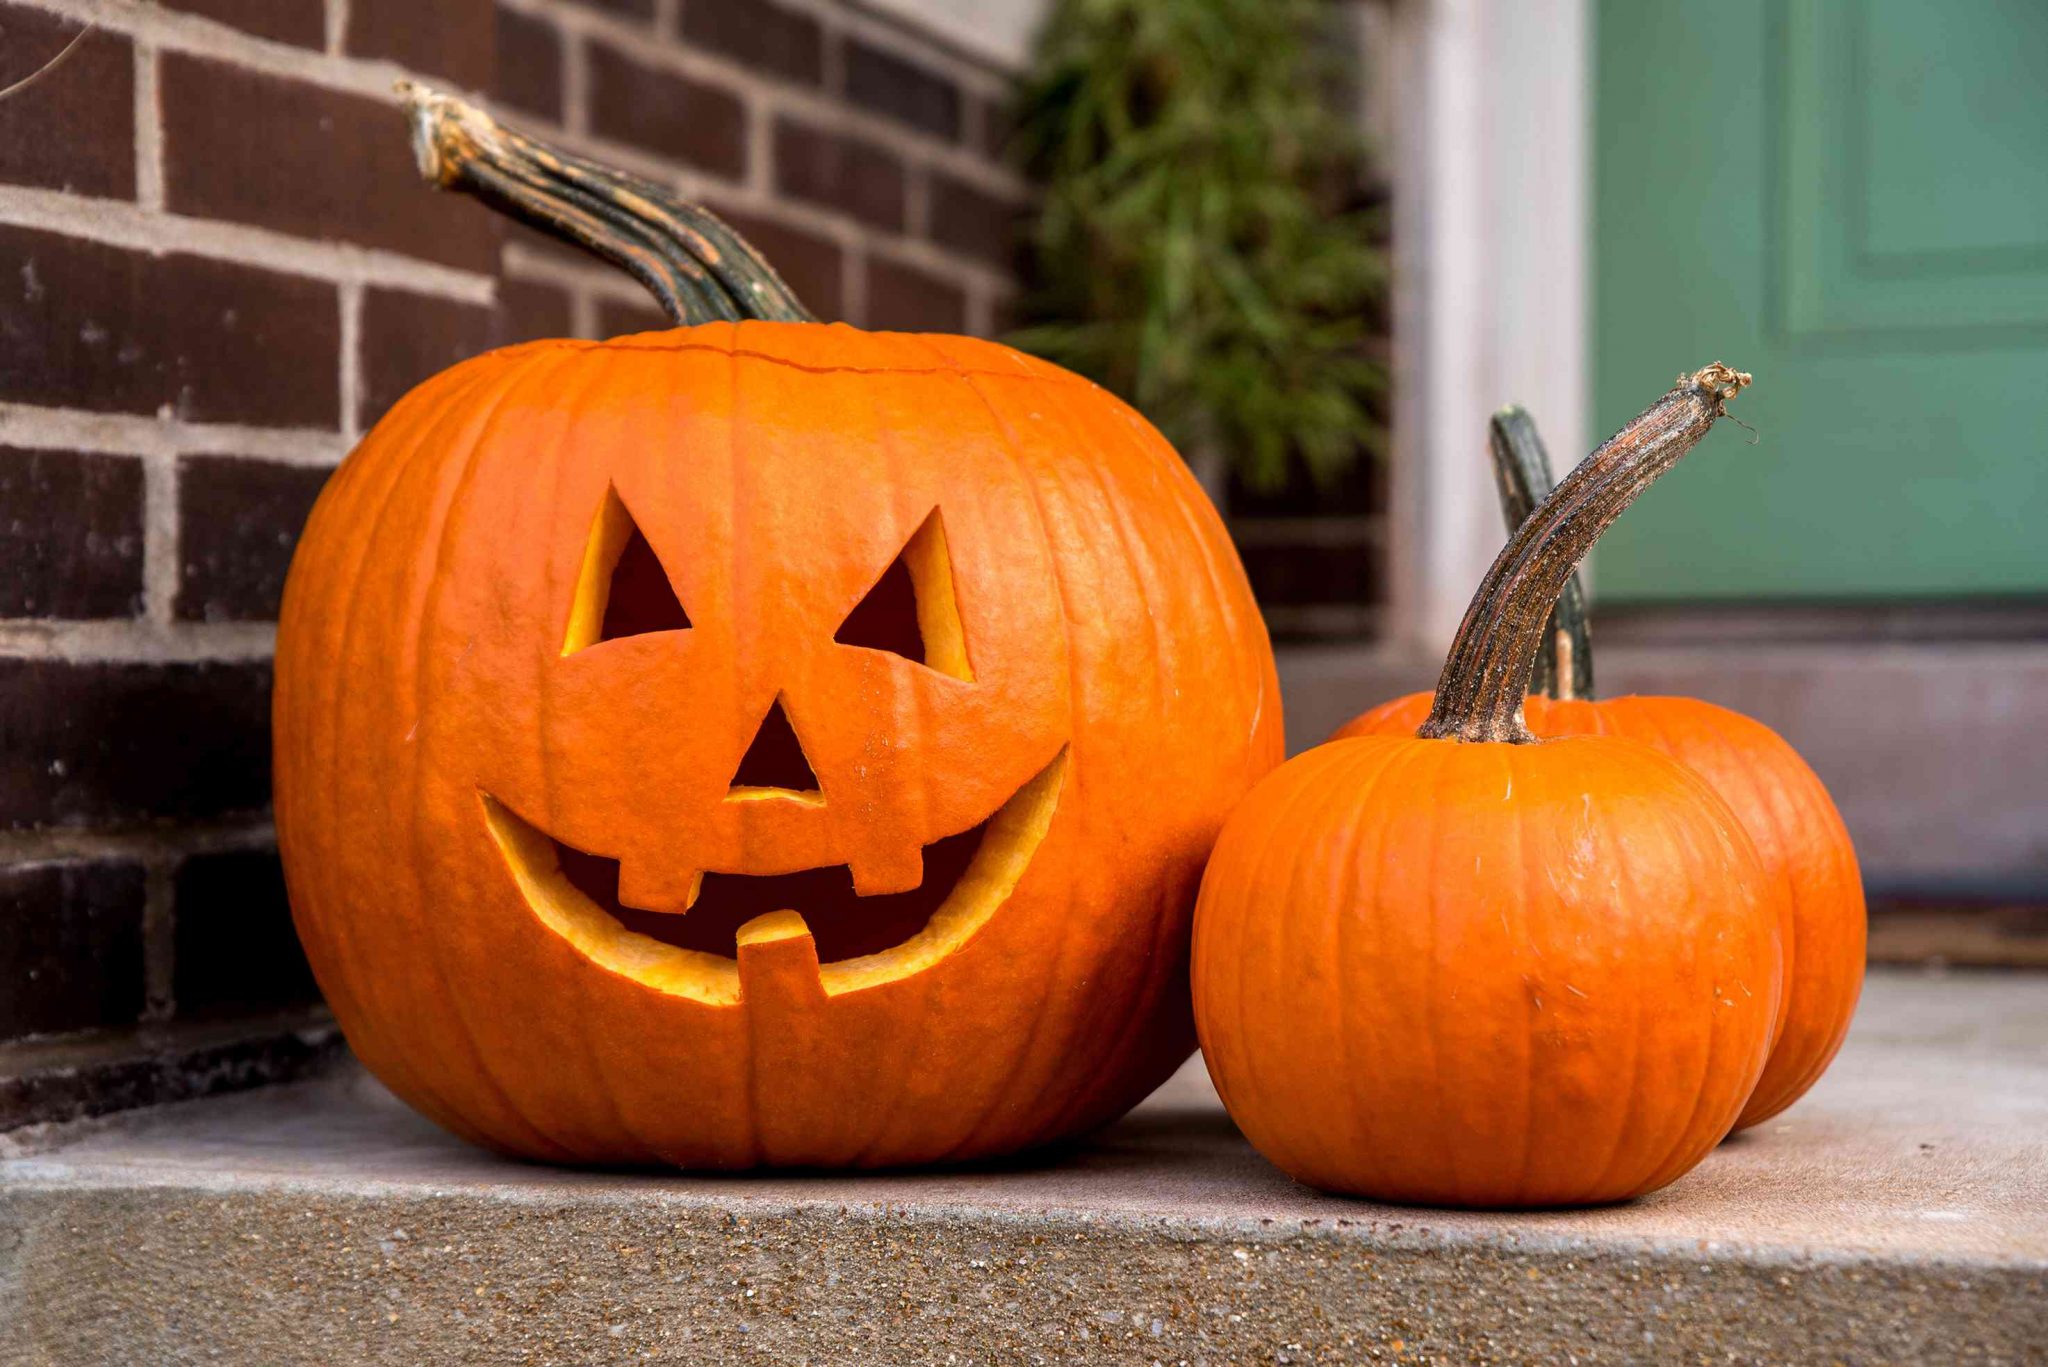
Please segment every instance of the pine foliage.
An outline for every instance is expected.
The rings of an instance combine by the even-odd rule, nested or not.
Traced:
[[[1035,281],[1015,343],[1095,378],[1139,407],[1183,452],[1221,450],[1253,488],[1277,487],[1297,461],[1322,480],[1383,447],[1384,367],[1372,351],[1387,270],[1376,211],[1352,207],[1362,154],[1349,126],[1333,109],[1331,74],[1323,62],[1330,10],[1315,0],[1058,0],[1020,98],[1014,148],[1045,194],[1031,241]]]

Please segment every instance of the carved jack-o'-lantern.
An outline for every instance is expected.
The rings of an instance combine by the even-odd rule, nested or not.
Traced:
[[[900,1164],[1005,1152],[1082,1130],[1122,1112],[1192,1048],[1185,966],[1194,886],[1222,817],[1281,753],[1277,688],[1264,631],[1220,523],[1166,443],[1134,413],[1085,381],[1001,347],[964,338],[884,335],[800,321],[780,280],[714,219],[595,168],[556,157],[452,102],[423,98],[419,117],[430,169],[633,267],[679,316],[751,317],[599,343],[547,341],[483,355],[426,382],[380,422],[329,485],[301,542],[280,626],[277,665],[277,822],[301,938],[352,1046],[393,1089],[454,1130],[503,1149],[550,1158],[714,1166]]]

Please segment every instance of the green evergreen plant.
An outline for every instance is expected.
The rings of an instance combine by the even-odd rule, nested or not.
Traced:
[[[1385,367],[1373,352],[1387,270],[1377,210],[1356,207],[1363,151],[1332,95],[1338,79],[1327,62],[1332,9],[1313,0],[1058,0],[1018,100],[1013,150],[1043,190],[1043,207],[1031,233],[1032,282],[1015,344],[1091,376],[1134,403],[1195,463],[1228,462],[1253,489],[1283,484],[1297,461],[1320,480],[1383,448]]]

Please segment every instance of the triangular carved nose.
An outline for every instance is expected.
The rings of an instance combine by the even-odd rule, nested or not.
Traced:
[[[779,790],[800,793],[816,793],[819,789],[818,781],[778,695],[765,716],[741,761],[731,783],[732,795],[741,796],[766,790]]]

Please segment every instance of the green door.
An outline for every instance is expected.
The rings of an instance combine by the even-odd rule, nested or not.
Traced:
[[[1600,0],[1596,22],[1594,404],[1601,435],[1615,429],[1679,373],[1716,358],[1756,373],[1756,384],[1731,410],[1758,430],[1755,442],[1727,423],[1603,539],[1596,579],[1603,600],[1892,600],[2048,593],[2048,0]]]

